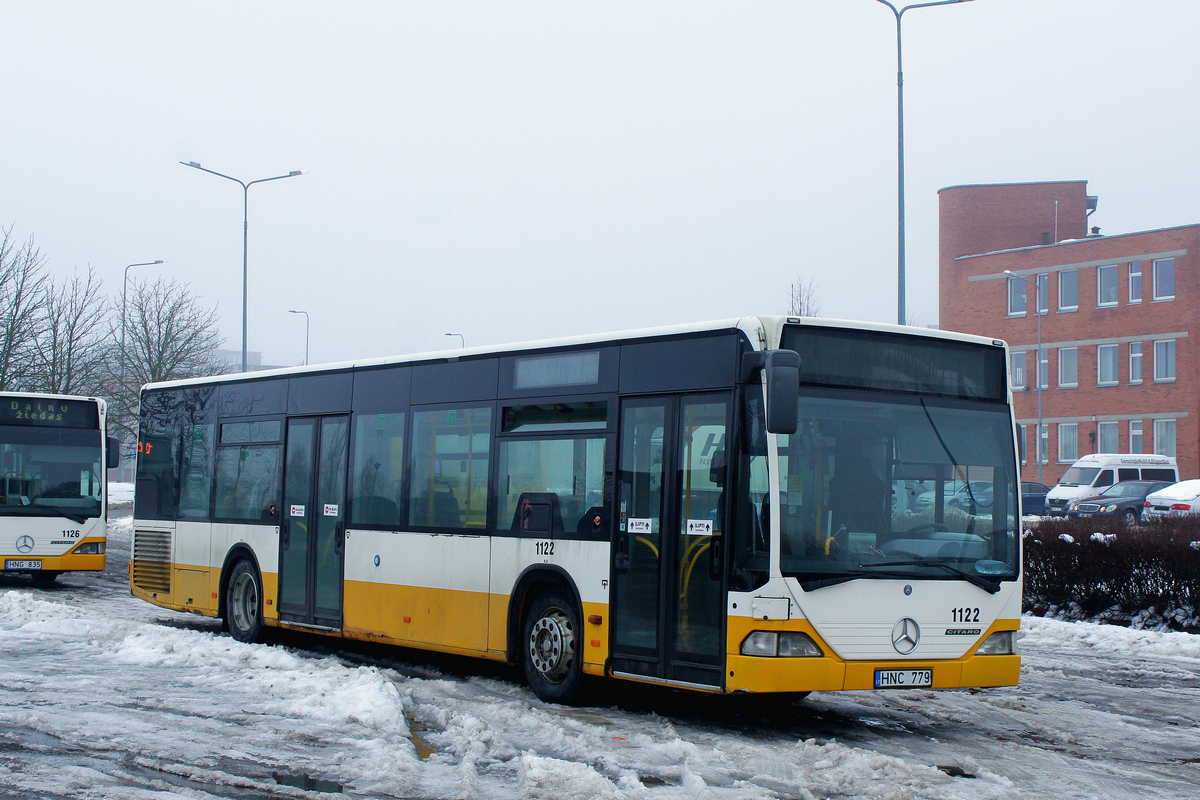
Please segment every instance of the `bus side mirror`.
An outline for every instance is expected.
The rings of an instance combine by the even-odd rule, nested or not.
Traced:
[[[791,434],[798,430],[798,406],[800,358],[797,352],[789,350],[771,350],[745,354],[743,363],[748,381],[759,368],[766,374],[766,425],[768,433]]]
[[[106,437],[106,449],[107,453],[106,464],[106,469],[114,469],[120,467],[120,441],[115,437]]]

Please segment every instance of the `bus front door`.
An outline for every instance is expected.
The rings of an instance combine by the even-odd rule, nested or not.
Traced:
[[[282,621],[323,628],[340,629],[342,622],[342,587],[345,534],[345,502],[349,431],[349,417],[339,416],[288,419],[284,481],[283,520],[280,533],[279,586],[279,614]]]
[[[723,686],[724,588],[724,551],[722,535],[727,512],[723,488],[725,468],[724,451],[730,403],[728,394],[630,399],[622,402],[616,518],[613,563],[611,670],[616,674],[644,677],[681,685],[713,687]]]

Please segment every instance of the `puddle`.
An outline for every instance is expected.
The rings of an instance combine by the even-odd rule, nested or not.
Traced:
[[[278,784],[310,791],[316,791],[328,793],[342,793],[344,789],[342,784],[333,781],[302,774],[272,772],[271,776]]]
[[[432,727],[418,720],[406,709],[404,715],[408,723],[411,740],[414,746],[419,759],[426,760],[437,751],[428,745],[423,738],[422,734],[434,729]]]

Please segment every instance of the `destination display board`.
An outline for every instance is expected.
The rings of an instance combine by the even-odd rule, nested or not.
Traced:
[[[98,406],[93,401],[51,398],[6,397],[0,400],[0,425],[32,426],[83,429],[99,429]]]

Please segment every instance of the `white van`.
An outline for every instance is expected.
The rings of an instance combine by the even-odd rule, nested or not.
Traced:
[[[1132,480],[1154,480],[1175,482],[1179,480],[1175,458],[1158,455],[1142,454],[1091,454],[1078,459],[1049,492],[1046,499],[1046,514],[1053,516],[1065,516],[1067,502],[1077,497],[1092,496],[1116,482]]]

